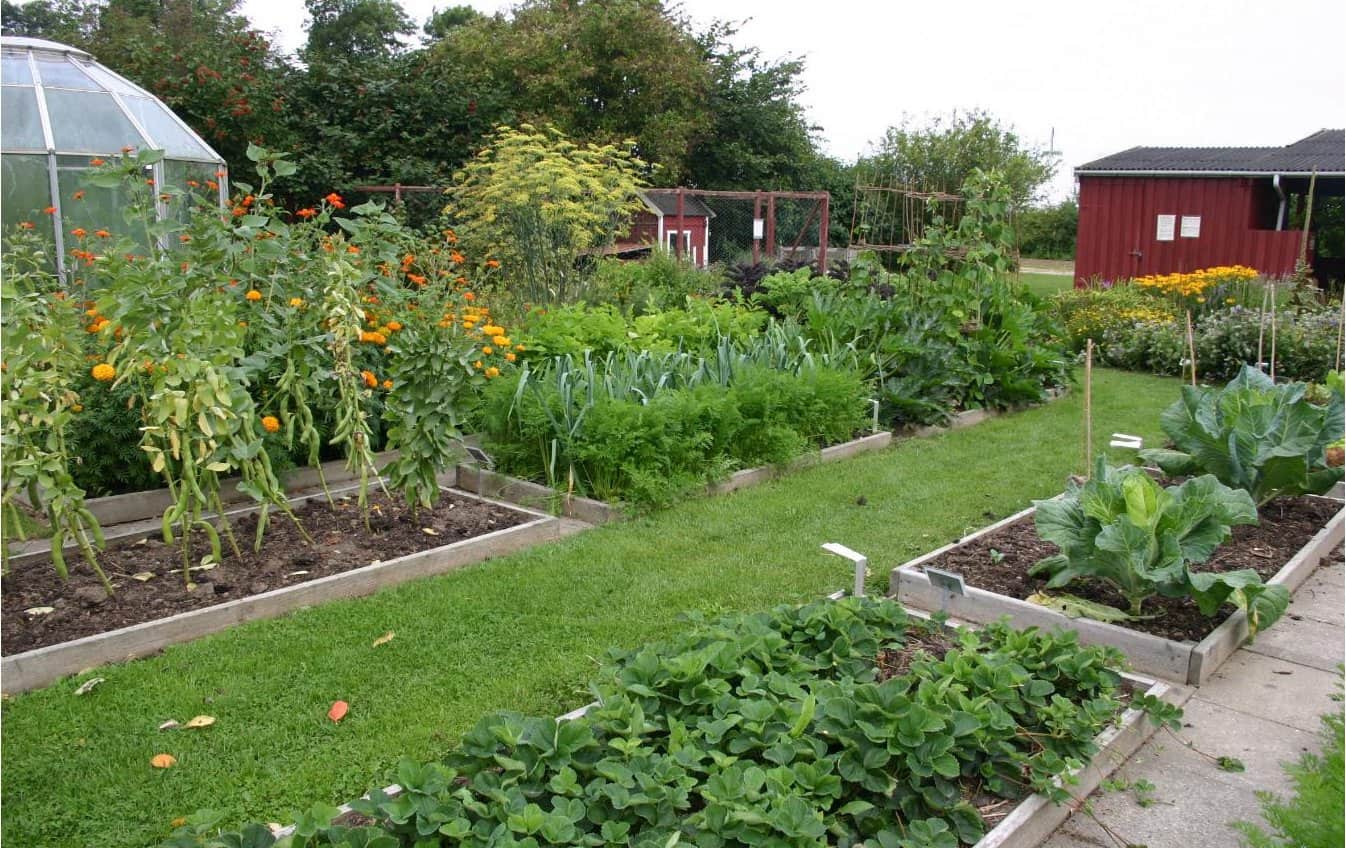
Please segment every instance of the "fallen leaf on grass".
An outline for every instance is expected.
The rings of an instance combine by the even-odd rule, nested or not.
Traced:
[[[205,715],[198,715],[182,725],[184,728],[191,729],[208,727],[214,724],[216,720],[213,716]]]
[[[100,684],[106,681],[101,677],[96,677],[88,680],[81,684],[73,693],[78,696],[84,695],[91,691]]]
[[[131,575],[131,579],[141,582],[146,582],[156,576],[155,572],[143,571],[135,574]]]
[[[178,762],[172,754],[162,753],[154,756],[151,760],[151,764],[154,768],[165,769],[170,768]]]
[[[36,606],[24,610],[25,614],[36,616],[46,615],[54,611],[54,607],[48,606]]]
[[[176,729],[180,727],[180,724],[176,720],[170,719],[161,724],[158,728],[161,731]]]
[[[377,647],[386,644],[394,639],[395,635],[394,631],[388,631],[383,635],[374,640],[371,647]]]
[[[340,722],[346,715],[349,709],[348,703],[338,699],[330,708],[328,714],[329,719],[334,722]]]

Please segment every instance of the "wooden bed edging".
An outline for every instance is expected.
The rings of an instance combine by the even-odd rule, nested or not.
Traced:
[[[950,615],[976,622],[987,623],[1008,616],[1015,626],[1075,630],[1084,644],[1110,645],[1123,651],[1139,672],[1190,685],[1200,685],[1249,638],[1247,616],[1241,609],[1229,616],[1199,643],[1170,640],[1113,624],[1084,618],[1071,618],[1055,610],[967,585],[965,596],[952,596],[933,586],[923,570],[924,564],[954,548],[981,537],[1034,513],[1032,506],[957,541],[901,565],[890,573],[890,593],[904,604],[926,610],[946,610]],[[1346,510],[1340,510],[1267,582],[1284,585],[1293,593],[1341,540]]]

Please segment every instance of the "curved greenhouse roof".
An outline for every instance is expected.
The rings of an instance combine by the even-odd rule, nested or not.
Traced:
[[[84,188],[83,177],[92,157],[114,155],[126,148],[162,150],[165,158],[152,168],[156,190],[212,176],[225,165],[223,158],[159,99],[99,63],[82,50],[47,40],[22,37],[0,37],[0,154],[3,158],[3,177],[0,181],[0,211],[6,232],[20,221],[42,221],[54,238],[58,257],[64,256],[63,233],[74,227],[100,226],[120,219],[121,191],[87,188],[87,202],[71,203],[77,191]],[[55,215],[40,214],[48,207],[55,207]],[[161,216],[172,214],[165,206],[158,211]],[[219,190],[223,202],[225,188],[221,179]]]

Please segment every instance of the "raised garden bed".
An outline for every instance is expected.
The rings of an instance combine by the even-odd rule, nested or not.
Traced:
[[[1096,752],[1083,766],[1055,779],[1056,787],[1065,787],[1069,795],[1053,799],[1037,793],[1015,802],[999,801],[984,789],[963,787],[981,810],[985,831],[973,848],[1031,848],[1041,843],[1070,813],[1074,802],[1082,800],[1127,759],[1154,733],[1158,726],[1140,710],[1124,704],[1142,694],[1180,707],[1192,693],[1190,689],[1131,674],[1122,674],[1122,707],[1114,724],[1099,732],[1093,741]],[[959,643],[955,632],[966,623],[944,622],[942,630],[935,628],[919,613],[914,613],[912,622],[900,648],[882,648],[875,658],[878,682],[907,673],[908,667],[929,658],[938,658]],[[404,788],[398,783],[370,793],[358,801],[341,806],[336,822],[348,826],[377,825],[377,819],[369,816],[372,800],[385,803],[404,794]],[[556,723],[581,719],[600,705],[596,702],[556,717]],[[478,734],[468,737],[473,748],[479,748],[484,737]],[[661,720],[654,715],[646,732],[655,731]],[[278,830],[276,836],[290,835],[295,828],[288,827]],[[827,736],[830,731],[819,725],[812,731]],[[645,675],[650,671],[647,660],[641,660]],[[755,755],[749,747],[744,755],[751,759]],[[819,716],[828,714],[826,708],[820,706]],[[805,653],[816,648],[800,646]]]
[[[1216,619],[1202,616],[1192,600],[1155,597],[1149,603],[1156,618],[1130,622],[1128,626],[1074,617],[1025,600],[1043,588],[1045,581],[1026,573],[1039,559],[1059,552],[1055,545],[1039,540],[1033,524],[1034,508],[1029,508],[892,570],[889,592],[904,604],[976,622],[990,622],[1008,616],[1016,626],[1075,630],[1085,644],[1113,645],[1125,652],[1138,672],[1199,686],[1249,637],[1247,614],[1228,606],[1229,613]],[[1235,527],[1233,538],[1197,569],[1226,571],[1244,568],[1255,568],[1266,582],[1282,584],[1292,593],[1341,541],[1346,514],[1340,502],[1326,498],[1307,497],[1272,503],[1262,510],[1260,525]],[[961,596],[936,587],[924,572],[927,566],[962,575],[966,585]],[[1071,586],[1071,592],[1092,601],[1117,606],[1120,599],[1106,585],[1083,583]]]
[[[12,653],[0,660],[5,692],[15,693],[42,686],[67,675],[99,664],[136,658],[243,622],[276,616],[323,601],[369,594],[379,589],[503,555],[574,532],[585,525],[462,492],[447,490],[434,511],[423,511],[413,520],[401,502],[374,495],[370,532],[365,530],[351,492],[336,489],[338,509],[331,510],[320,495],[297,500],[297,509],[315,544],[306,544],[286,517],[273,514],[261,554],[252,554],[251,543],[255,517],[245,512],[231,521],[244,553],[240,561],[227,551],[222,564],[191,572],[196,589],[185,591],[179,549],[143,533],[109,548],[99,560],[116,582],[117,595],[109,600],[95,578],[75,563],[69,582],[62,584],[38,551],[17,560],[5,583],[3,597],[4,649]],[[198,556],[210,550],[202,539],[194,546]],[[46,614],[27,612],[51,607]]]

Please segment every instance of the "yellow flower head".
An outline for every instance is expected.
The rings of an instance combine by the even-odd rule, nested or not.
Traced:
[[[100,363],[91,368],[91,375],[96,381],[103,382],[107,382],[111,381],[115,378],[116,374],[115,368],[109,364],[105,363]]]
[[[264,430],[269,433],[277,433],[280,429],[280,423],[277,417],[269,415],[261,417],[261,424]]]

